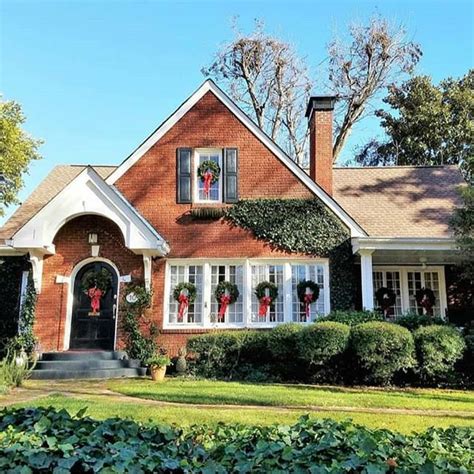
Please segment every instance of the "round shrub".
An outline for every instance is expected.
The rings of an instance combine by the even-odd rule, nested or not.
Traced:
[[[326,321],[332,321],[342,323],[347,325],[352,326],[366,322],[373,321],[384,321],[383,315],[379,312],[363,311],[347,311],[338,310],[330,312],[330,314],[318,320],[321,322]]]
[[[361,372],[362,380],[369,383],[380,384],[388,384],[397,372],[411,368],[415,365],[414,352],[414,341],[412,335],[407,329],[392,323],[380,322],[368,322],[356,326],[351,329],[350,342],[350,346],[356,361]]]
[[[416,313],[409,313],[397,318],[396,323],[410,330],[410,331],[414,331],[420,327],[434,325],[445,325],[448,323],[446,321],[438,317],[435,318],[431,316],[427,315],[420,315]]]
[[[419,373],[422,380],[438,380],[443,378],[453,371],[455,362],[462,358],[466,345],[464,340],[457,330],[451,327],[445,326],[432,325],[432,326],[421,327],[414,332],[414,336],[416,351],[419,367]]]
[[[347,349],[350,333],[350,328],[348,325],[336,322],[329,321],[312,324],[303,328],[299,335],[298,344],[299,357],[311,365],[323,365],[332,358],[343,353]]]

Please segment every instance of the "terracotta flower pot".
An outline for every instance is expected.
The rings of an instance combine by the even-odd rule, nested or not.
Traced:
[[[150,366],[150,371],[152,380],[160,382],[164,380],[166,372],[166,366]]]

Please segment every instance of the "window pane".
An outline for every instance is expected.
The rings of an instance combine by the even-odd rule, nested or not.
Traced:
[[[221,170],[221,173],[217,182],[211,184],[208,196],[204,190],[204,181],[197,176],[198,199],[208,201],[219,201],[221,196],[219,196],[222,177],[222,169],[221,158],[219,154],[211,153],[199,153],[198,162],[200,166],[204,161],[213,161],[218,164]]]
[[[295,322],[307,322],[316,320],[317,318],[325,313],[324,300],[325,302],[324,267],[323,265],[291,265],[292,273],[292,320]],[[299,301],[297,293],[297,284],[304,280],[311,280],[317,283],[320,288],[320,292],[317,302],[310,305],[310,312],[309,317],[307,319],[305,305]]]
[[[243,323],[243,265],[211,265],[211,322],[218,324],[230,323],[233,324],[239,324]],[[228,306],[224,318],[219,318],[220,303],[215,299],[215,291],[218,283],[222,281],[229,281],[237,286],[240,294],[236,302]]]
[[[283,265],[252,265],[252,308],[251,321],[255,323],[284,322],[284,299],[283,276]],[[259,302],[255,294],[255,289],[257,285],[264,281],[269,281],[276,284],[278,289],[278,296],[272,308],[270,308],[265,316],[259,316]]]
[[[202,323],[202,305],[203,297],[202,293],[203,285],[203,270],[202,266],[193,266],[178,265],[170,267],[170,283],[169,306],[169,322],[173,324]],[[179,306],[178,302],[174,300],[173,293],[176,285],[184,282],[189,282],[196,285],[196,298],[194,302],[189,305],[187,310],[184,314],[183,321],[178,321],[178,316]]]

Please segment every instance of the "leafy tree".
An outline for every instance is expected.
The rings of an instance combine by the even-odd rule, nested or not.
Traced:
[[[25,117],[22,112],[20,105],[13,101],[4,101],[0,99],[0,216],[4,215],[6,207],[10,205],[18,202],[16,197],[23,184],[23,175],[27,170],[32,160],[40,159],[38,148],[42,142],[38,140],[31,138],[21,127],[25,121]]]
[[[201,71],[223,85],[229,93],[270,137],[275,140],[300,164],[304,165],[308,134],[304,113],[313,84],[305,60],[298,56],[293,46],[275,37],[265,33],[261,22],[257,22],[255,31],[246,36],[234,28],[235,36],[233,40],[223,45],[210,65]],[[336,112],[336,125],[333,152],[335,161],[347,140],[354,125],[365,116],[369,105],[379,92],[405,73],[411,73],[421,55],[420,47],[407,39],[403,27],[395,27],[379,17],[374,17],[365,25],[350,25],[348,39],[334,39],[328,46],[328,81],[325,87],[339,99]]]
[[[388,95],[383,101],[391,107],[389,110],[379,110],[375,113],[381,120],[381,124],[387,136],[387,140],[383,142],[372,140],[359,151],[355,160],[364,165],[427,165],[458,164],[472,180],[474,160],[474,70],[470,70],[465,76],[459,79],[448,78],[435,86],[429,76],[415,76],[399,86],[394,85],[389,88]]]
[[[312,86],[304,60],[298,57],[292,45],[264,32],[262,23],[257,21],[255,31],[248,35],[244,35],[234,27],[234,40],[222,46],[210,66],[202,69],[203,75],[212,77],[223,84],[233,99],[240,104],[243,108],[272,139],[279,141],[288,153],[293,156],[298,163],[303,164],[304,152],[308,134],[304,113]]]
[[[474,186],[466,186],[461,189],[461,193],[463,200],[463,206],[456,209],[451,222],[458,245],[461,251],[462,261],[462,277],[474,282]]]

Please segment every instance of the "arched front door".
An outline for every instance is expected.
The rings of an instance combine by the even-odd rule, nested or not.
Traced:
[[[115,337],[118,280],[115,270],[105,262],[97,261],[86,265],[80,269],[75,278],[74,285],[74,294],[71,326],[70,349],[90,349],[113,350]]]

